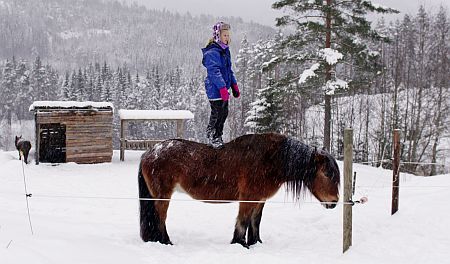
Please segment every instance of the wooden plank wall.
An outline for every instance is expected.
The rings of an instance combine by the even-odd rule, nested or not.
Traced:
[[[113,119],[112,112],[108,111],[103,111],[99,112],[93,111],[60,111],[56,112],[39,112],[36,120],[39,124],[52,123],[60,123],[66,125],[66,161],[80,163],[92,163],[111,162],[113,153],[112,143],[113,123]]]

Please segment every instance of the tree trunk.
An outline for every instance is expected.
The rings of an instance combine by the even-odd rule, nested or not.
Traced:
[[[331,95],[325,94],[325,103],[324,126],[324,132],[323,147],[328,151],[330,151],[331,147]],[[331,45],[331,11],[328,11],[326,15],[326,30],[327,28],[326,37],[326,43],[325,47],[330,49]],[[330,80],[331,80],[331,66],[327,64],[326,69],[326,82]],[[327,6],[331,6],[332,0],[327,0]]]

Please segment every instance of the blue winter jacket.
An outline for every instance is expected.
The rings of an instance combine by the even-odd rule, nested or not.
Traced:
[[[207,95],[209,100],[217,100],[221,99],[219,89],[225,87],[228,89],[230,88],[232,84],[236,84],[237,82],[231,67],[232,65],[231,60],[231,56],[229,48],[224,49],[217,43],[213,42],[206,47],[202,49],[203,55],[203,59],[202,64],[206,67],[207,71],[207,75],[205,79],[205,87]]]

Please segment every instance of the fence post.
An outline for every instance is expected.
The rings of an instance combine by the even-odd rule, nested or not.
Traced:
[[[395,214],[398,210],[399,200],[399,177],[400,171],[399,173],[400,153],[400,131],[399,129],[395,129],[393,133],[393,168],[392,166],[393,172],[393,176],[392,197],[392,202],[391,215]]]
[[[353,149],[353,129],[347,127],[344,131],[344,196],[343,200],[344,204],[343,209],[343,254],[349,249],[352,244],[352,206],[346,203],[352,200],[352,171]]]
[[[128,124],[125,120],[121,119],[120,122],[120,161],[124,161],[125,145],[125,139],[126,129],[128,128],[124,127],[128,125]]]

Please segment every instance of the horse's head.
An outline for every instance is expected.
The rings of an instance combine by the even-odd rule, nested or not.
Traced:
[[[20,136],[15,136],[15,145],[17,148],[17,145],[19,141],[22,137],[22,135]]]
[[[314,151],[313,158],[316,169],[316,174],[314,178],[311,183],[310,190],[315,197],[320,201],[325,208],[330,209],[335,208],[337,203],[339,199],[339,194],[340,174],[339,169],[335,160],[329,153],[323,150]]]

